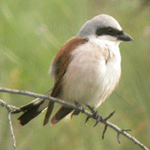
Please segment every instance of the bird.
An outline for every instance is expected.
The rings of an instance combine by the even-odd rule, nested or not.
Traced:
[[[77,35],[73,37],[64,44],[59,50],[57,54],[54,58],[51,64],[50,69],[50,73],[54,80],[54,87],[45,95],[57,98],[72,103],[76,102],[82,105],[98,108],[114,90],[118,83],[120,79],[121,73],[121,56],[119,46],[120,42],[124,41],[126,42],[134,40],[131,36],[124,32],[117,20],[111,16],[106,14],[100,14],[87,21],[81,28]],[[51,119],[50,118],[52,112],[54,107],[55,102],[44,99],[38,98],[28,104],[24,106],[20,107],[20,112],[24,112],[18,119],[21,125],[25,125],[38,115],[45,110],[47,110],[43,124],[44,125],[48,125],[49,119],[52,125],[56,124],[66,116],[74,111],[74,109],[70,107],[64,105],[60,107]]]

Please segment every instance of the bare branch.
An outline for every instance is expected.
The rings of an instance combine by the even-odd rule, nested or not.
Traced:
[[[13,142],[13,146],[15,150],[16,146],[16,142],[14,134],[13,129],[11,118],[11,113],[14,109],[17,110],[18,108],[17,107],[6,104],[3,100],[0,99],[0,104],[1,106],[6,108],[8,111],[8,119],[10,131]]]
[[[104,135],[106,131],[107,127],[109,127],[116,131],[117,133],[118,140],[120,135],[121,134],[130,140],[144,150],[149,150],[149,149],[135,138],[126,132],[127,131],[129,131],[124,129],[123,130],[121,129],[117,126],[113,124],[106,120],[109,119],[113,114],[112,112],[106,119],[98,115],[98,117],[96,117],[91,113],[83,109],[85,108],[81,107],[78,107],[75,105],[61,100],[56,98],[50,97],[49,97],[45,95],[38,94],[26,91],[13,90],[4,88],[0,88],[0,92],[4,92],[9,93],[22,95],[31,96],[31,97],[47,99],[60,104],[65,105],[69,107],[71,107],[87,115],[88,118],[92,118],[96,120],[97,122],[97,120],[105,125],[105,128],[103,132],[103,137],[104,139]],[[6,105],[5,104],[7,103],[1,103],[1,102],[0,100],[0,105],[4,106],[8,109]],[[12,106],[10,107],[14,108],[14,106]],[[15,107],[15,109],[19,109],[17,108]]]
[[[11,110],[8,114],[9,128],[10,128],[11,136],[13,140],[13,146],[15,150],[16,147],[16,142],[14,134],[13,129],[11,118]]]

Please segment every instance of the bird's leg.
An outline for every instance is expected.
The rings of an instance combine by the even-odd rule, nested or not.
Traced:
[[[75,109],[71,116],[72,119],[73,115],[79,115],[80,112],[84,112],[84,107],[76,101],[74,101],[74,104],[79,108],[81,109],[79,110]]]
[[[92,112],[92,117],[93,115],[92,119],[93,117],[96,121],[96,122],[94,126],[95,127],[101,119],[101,117],[98,113],[94,108],[94,107],[89,106],[91,105],[86,105],[91,112]],[[86,124],[87,122],[91,117],[88,116],[85,121]]]

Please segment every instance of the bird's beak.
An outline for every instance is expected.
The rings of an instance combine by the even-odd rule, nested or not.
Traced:
[[[121,41],[127,41],[125,42],[132,41],[133,41],[133,38],[127,34],[123,32],[121,32],[123,33],[119,35],[118,34],[117,39]]]

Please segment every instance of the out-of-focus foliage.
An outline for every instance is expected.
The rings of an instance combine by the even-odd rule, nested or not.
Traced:
[[[117,19],[125,31],[134,38],[134,42],[126,43],[122,43],[120,46],[122,57],[122,76],[119,85],[115,91],[98,110],[103,116],[106,116],[115,109],[116,113],[110,121],[122,128],[129,128],[133,131],[129,133],[134,136],[144,144],[150,147],[149,138],[150,140],[150,9],[149,5],[145,7],[139,0],[128,0],[124,1],[116,0],[63,0],[24,0],[20,1],[16,0],[1,0],[0,3],[0,87],[5,87],[15,89],[33,91],[41,94],[47,92],[53,85],[53,81],[49,79],[48,70],[50,63],[60,47],[70,38],[76,35],[83,24],[89,19],[99,14],[104,13],[111,15]],[[86,126],[84,122],[86,116],[82,114],[76,117],[71,120],[67,119],[55,126],[42,126],[44,113],[22,128],[17,121],[17,115],[12,116],[15,135],[16,137],[18,150],[25,150],[29,149],[38,150],[71,150],[112,150],[116,149],[125,150],[141,150],[130,141],[121,136],[121,144],[117,144],[116,133],[112,130],[108,130],[105,136],[105,140],[101,139],[103,128],[102,123],[93,128],[94,121],[90,120]],[[12,149],[12,141],[9,130],[6,110],[0,107],[0,150],[8,150]],[[0,98],[8,103],[16,106],[20,106],[25,104],[32,100],[32,98],[22,96],[0,93]]]

